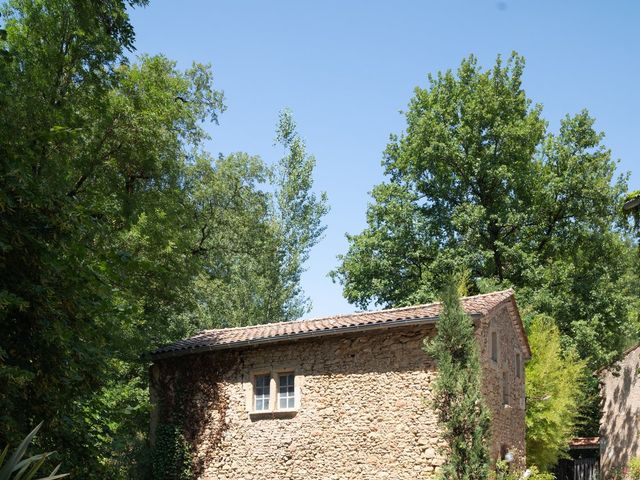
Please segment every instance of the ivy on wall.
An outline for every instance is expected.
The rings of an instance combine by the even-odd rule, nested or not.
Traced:
[[[153,457],[154,461],[154,480],[187,480],[201,475],[209,459],[213,456],[227,426],[225,419],[228,401],[222,387],[224,374],[233,370],[238,358],[236,354],[209,353],[164,359],[156,363],[158,370],[157,382],[153,387],[157,394],[158,423]],[[198,446],[205,440],[211,446],[205,451],[199,451]]]
[[[157,426],[156,438],[156,442],[153,455],[153,471],[154,479],[159,480],[189,480],[193,478],[193,460],[192,447],[186,440],[180,427],[174,424],[161,424]]]

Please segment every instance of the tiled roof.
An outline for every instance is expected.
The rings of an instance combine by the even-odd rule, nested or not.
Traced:
[[[623,205],[623,209],[626,210],[630,210],[640,205],[640,195],[639,195],[629,200]]]
[[[442,309],[440,302],[422,305],[368,312],[355,313],[328,317],[223,329],[205,330],[192,337],[159,348],[151,355],[157,358],[167,356],[180,355],[216,349],[232,348],[259,343],[268,343],[285,340],[291,340],[302,337],[340,333],[361,329],[400,326],[421,321],[435,321]],[[513,290],[508,290],[462,298],[461,303],[466,313],[475,316],[483,316],[497,306],[513,297]],[[518,317],[519,329],[523,327]]]
[[[576,437],[571,440],[570,445],[571,448],[595,448],[599,446],[600,441],[600,437]]]

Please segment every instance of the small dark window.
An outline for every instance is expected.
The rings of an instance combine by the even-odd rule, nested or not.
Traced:
[[[521,362],[521,357],[520,353],[516,353],[515,369],[516,377],[517,379],[521,378],[521,371],[522,367]]]
[[[495,362],[499,361],[498,360],[498,339],[497,332],[493,331],[491,333],[491,359]]]
[[[509,405],[510,403],[509,384],[507,372],[503,372],[502,383],[502,395],[503,405]]]

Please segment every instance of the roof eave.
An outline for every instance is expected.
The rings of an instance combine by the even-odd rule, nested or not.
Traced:
[[[636,344],[628,348],[623,351],[616,360],[614,360],[611,364],[603,366],[593,372],[594,377],[601,377],[605,373],[609,371],[610,369],[623,360],[632,352],[637,349],[640,348],[640,344]]]
[[[530,360],[532,357],[532,353],[527,334],[515,299],[515,295],[512,295],[509,299],[513,307],[513,311],[516,317],[522,341],[524,345],[527,356],[526,360]]]
[[[623,209],[626,211],[630,210],[634,208],[639,205],[640,205],[640,196],[638,196],[628,201],[623,205]]]
[[[157,360],[193,354],[197,354],[215,351],[236,349],[262,345],[293,341],[316,337],[347,334],[355,332],[375,330],[388,329],[406,326],[411,326],[433,324],[438,320],[439,316],[401,320],[385,323],[358,325],[325,330],[320,330],[247,340],[224,344],[212,345],[204,345],[191,348],[187,348],[156,353],[151,353],[151,360]],[[482,318],[484,314],[474,313],[469,315],[473,319]]]
[[[524,360],[531,360],[532,354],[528,339],[524,326],[515,298],[515,294],[512,289],[509,296],[492,306],[485,314],[486,316],[503,305],[508,304],[512,307],[510,314],[514,316],[516,321],[518,332],[520,335],[521,342],[524,348],[525,355]]]

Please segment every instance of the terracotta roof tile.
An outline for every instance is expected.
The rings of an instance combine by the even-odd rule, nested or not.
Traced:
[[[571,440],[570,445],[571,448],[595,448],[599,446],[600,441],[600,437],[576,437]]]
[[[232,348],[255,343],[266,343],[306,336],[339,333],[345,330],[383,326],[388,327],[399,326],[415,320],[436,320],[441,311],[441,303],[428,304],[369,312],[364,312],[320,318],[304,319],[295,321],[202,331],[193,337],[175,342],[157,349],[152,355],[157,358],[171,355],[179,355],[215,349]],[[461,302],[465,311],[471,315],[482,316],[503,302],[513,297],[513,290],[509,290],[462,298]]]

